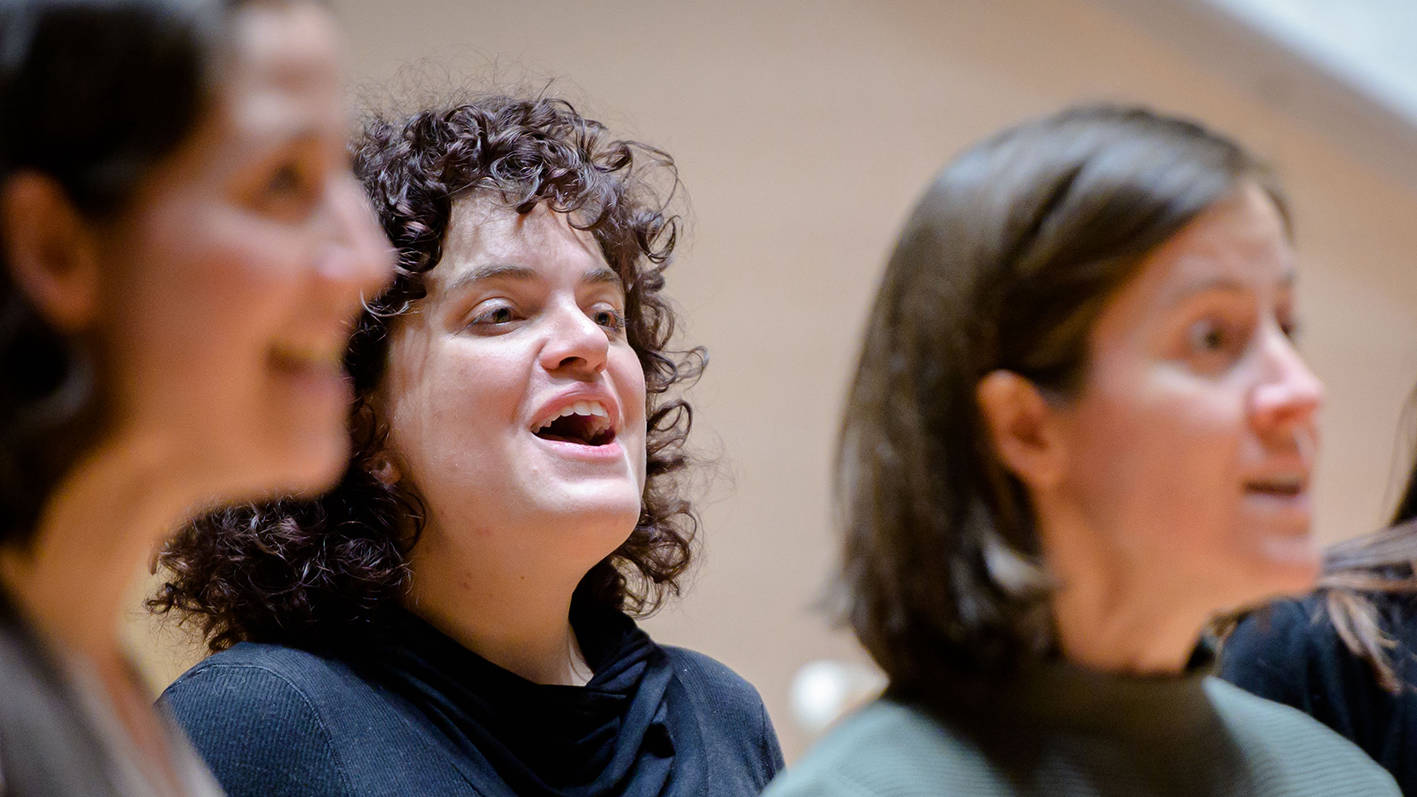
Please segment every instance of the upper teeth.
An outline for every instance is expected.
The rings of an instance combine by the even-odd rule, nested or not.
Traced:
[[[578,401],[563,408],[556,414],[544,418],[538,425],[538,429],[548,426],[559,418],[574,415],[594,416],[608,419],[608,412],[599,401]]]

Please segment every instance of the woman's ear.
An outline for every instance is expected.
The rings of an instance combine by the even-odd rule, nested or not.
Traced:
[[[976,401],[986,426],[992,448],[1002,464],[1030,489],[1045,489],[1056,484],[1062,473],[1065,456],[1062,437],[1059,433],[1056,409],[1047,402],[1035,384],[1023,376],[1008,370],[994,370],[976,384]]]
[[[401,470],[388,452],[381,452],[372,459],[370,474],[385,487],[391,488],[397,485],[403,478]]]
[[[91,324],[97,311],[100,275],[89,228],[60,185],[51,178],[34,172],[22,172],[9,177],[0,188],[0,243],[3,247],[4,262],[16,286],[47,321],[62,332],[72,334],[82,331]]]

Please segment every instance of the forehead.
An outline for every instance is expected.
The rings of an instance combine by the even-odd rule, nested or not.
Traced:
[[[573,228],[565,214],[552,211],[544,204],[539,204],[528,213],[521,214],[492,200],[479,197],[468,197],[455,201],[448,229],[445,234],[441,263],[429,275],[428,283],[431,290],[448,289],[489,266],[506,266],[533,272],[543,279],[584,279],[586,275],[610,270],[599,244],[591,232]]]
[[[342,144],[347,123],[341,93],[341,56],[339,41],[328,12],[313,2],[284,5],[251,3],[234,12],[231,22],[232,41],[221,88],[217,93],[220,127],[214,132],[225,137],[231,146],[259,149],[277,140],[332,137]]]
[[[1275,204],[1258,185],[1245,182],[1235,194],[1210,207],[1148,257],[1147,265],[1159,263],[1171,266],[1166,270],[1175,282],[1211,276],[1224,276],[1240,282],[1274,282],[1289,277],[1294,267],[1294,258],[1284,220]]]
[[[1110,300],[1099,326],[1108,320],[1135,321],[1167,311],[1190,296],[1210,289],[1231,290],[1266,295],[1273,291],[1286,289],[1294,279],[1295,260],[1284,219],[1269,196],[1256,184],[1246,183],[1233,195],[1211,206],[1143,259],[1135,276]]]

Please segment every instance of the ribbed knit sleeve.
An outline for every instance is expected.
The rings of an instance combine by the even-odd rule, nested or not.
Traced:
[[[348,795],[354,793],[327,725],[327,721],[299,688],[280,674],[257,665],[209,663],[190,670],[164,692],[161,700],[173,713],[226,792],[233,797],[305,797],[311,795]]]
[[[1174,716],[1154,705],[1145,738],[1107,734],[1107,721],[1084,733],[1060,724],[1038,725],[1033,718],[1001,713],[993,730],[982,736],[945,723],[911,706],[880,700],[845,720],[792,769],[771,785],[763,797],[931,797],[935,795],[977,795],[981,797],[1015,797],[1021,795],[1153,795],[1169,797],[1330,797],[1334,795],[1393,796],[1400,794],[1390,775],[1349,742],[1291,708],[1257,698],[1217,679],[1207,678],[1201,700],[1214,711],[1214,721],[1168,734]]]

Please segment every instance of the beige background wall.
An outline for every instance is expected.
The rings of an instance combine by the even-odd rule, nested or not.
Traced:
[[[718,455],[718,477],[702,505],[704,550],[695,581],[685,599],[647,623],[657,638],[707,651],[742,673],[762,691],[791,759],[805,744],[785,706],[791,675],[810,658],[861,656],[847,635],[833,631],[811,605],[833,563],[835,543],[829,528],[828,466],[839,406],[870,295],[897,225],[931,174],[959,148],[999,127],[1080,99],[1133,99],[1202,117],[1274,159],[1293,194],[1303,269],[1304,350],[1328,386],[1324,456],[1318,478],[1318,533],[1331,540],[1374,528],[1387,510],[1399,407],[1417,377],[1417,191],[1348,156],[1346,148],[1294,120],[1281,89],[1262,97],[1143,29],[1114,4],[1095,5],[1084,0],[919,0],[893,3],[627,0],[593,2],[434,0],[335,0],[352,41],[354,67],[368,95],[406,63],[431,58],[413,84],[441,92],[452,82],[543,82],[621,132],[657,144],[675,155],[691,200],[691,235],[670,275],[670,288],[686,314],[685,341],[709,346],[713,363],[693,396],[700,449]]]

